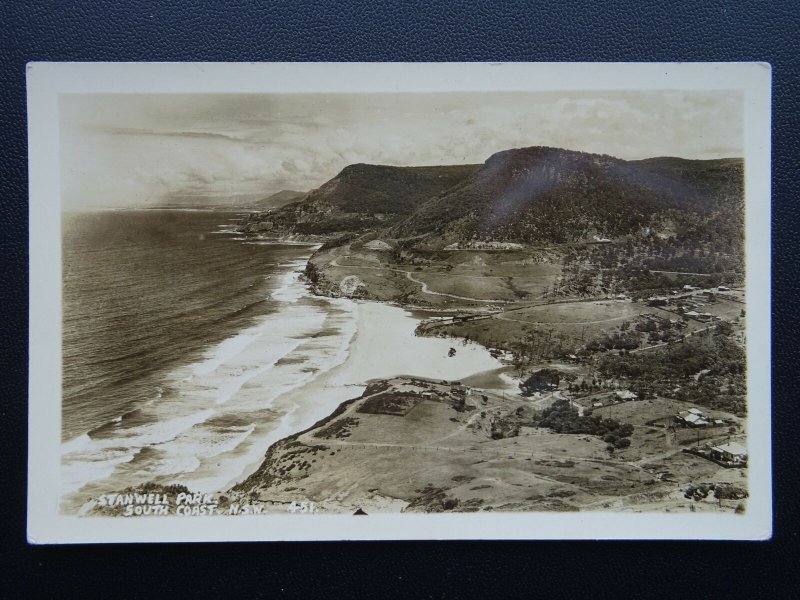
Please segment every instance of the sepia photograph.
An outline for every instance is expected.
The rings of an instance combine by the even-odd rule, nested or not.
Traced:
[[[769,320],[769,67],[758,64],[386,64],[138,65],[37,63],[28,67],[31,202],[31,305],[29,538],[32,543],[302,539],[669,538],[764,539],[771,531]]]

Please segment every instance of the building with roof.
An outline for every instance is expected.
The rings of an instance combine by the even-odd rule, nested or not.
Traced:
[[[697,409],[691,409],[689,410],[679,412],[675,417],[676,421],[686,427],[699,428],[705,427],[709,425],[709,421],[703,413]]]
[[[718,461],[734,466],[745,466],[747,462],[747,450],[745,446],[737,442],[728,442],[728,443],[711,447],[711,458]]]

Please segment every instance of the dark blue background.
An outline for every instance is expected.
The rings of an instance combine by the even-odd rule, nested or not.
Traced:
[[[486,1],[204,2],[170,0],[158,2],[6,2],[0,9],[1,158],[0,251],[4,261],[0,286],[0,366],[3,376],[1,412],[3,469],[0,473],[0,520],[3,524],[2,598],[38,595],[124,597],[204,594],[225,597],[270,597],[303,592],[305,596],[420,597],[596,595],[601,587],[617,596],[767,596],[773,598],[797,592],[797,489],[798,425],[795,375],[798,316],[794,310],[797,288],[796,243],[798,229],[798,6],[794,1],[672,1],[604,2],[565,0],[552,2]],[[33,60],[66,61],[669,61],[769,61],[774,67],[773,161],[773,386],[775,537],[770,543],[539,543],[535,542],[177,545],[40,548],[25,545],[27,289],[27,206],[24,65]]]

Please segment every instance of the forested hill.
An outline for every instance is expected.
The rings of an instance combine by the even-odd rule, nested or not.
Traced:
[[[449,189],[476,171],[480,165],[404,167],[364,164],[353,164],[342,170],[338,175],[309,194],[306,203],[329,207],[343,213],[378,213],[402,215],[409,215],[423,202]]]
[[[446,192],[425,202],[408,218],[392,228],[396,237],[428,235],[445,243],[471,239],[559,243],[582,240],[598,234],[607,237],[625,236],[650,228],[674,226],[686,217],[691,221],[719,220],[732,230],[729,235],[739,236],[743,196],[742,161],[738,159],[700,161],[669,158],[627,161],[608,156],[544,147],[531,147],[504,151],[493,155],[475,172]]]
[[[289,204],[278,210],[268,213],[251,215],[244,229],[248,231],[275,231],[308,234],[325,234],[348,231],[361,231],[375,227],[386,227],[408,216],[423,202],[443,193],[474,173],[481,165],[405,167],[363,164],[354,164],[345,168],[336,176],[308,194],[303,200]]]
[[[711,160],[690,160],[672,157],[660,157],[629,162],[651,177],[653,182],[661,186],[673,186],[675,199],[679,204],[683,199],[685,207],[705,212],[719,207],[719,202],[743,200],[743,161],[739,158],[730,158]]]

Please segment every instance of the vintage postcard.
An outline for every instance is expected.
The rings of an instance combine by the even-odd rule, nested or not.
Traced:
[[[765,539],[771,535],[770,376],[770,66],[763,64],[109,64],[32,63],[28,68],[30,175],[30,336],[28,536],[31,543],[183,541],[403,539]]]

